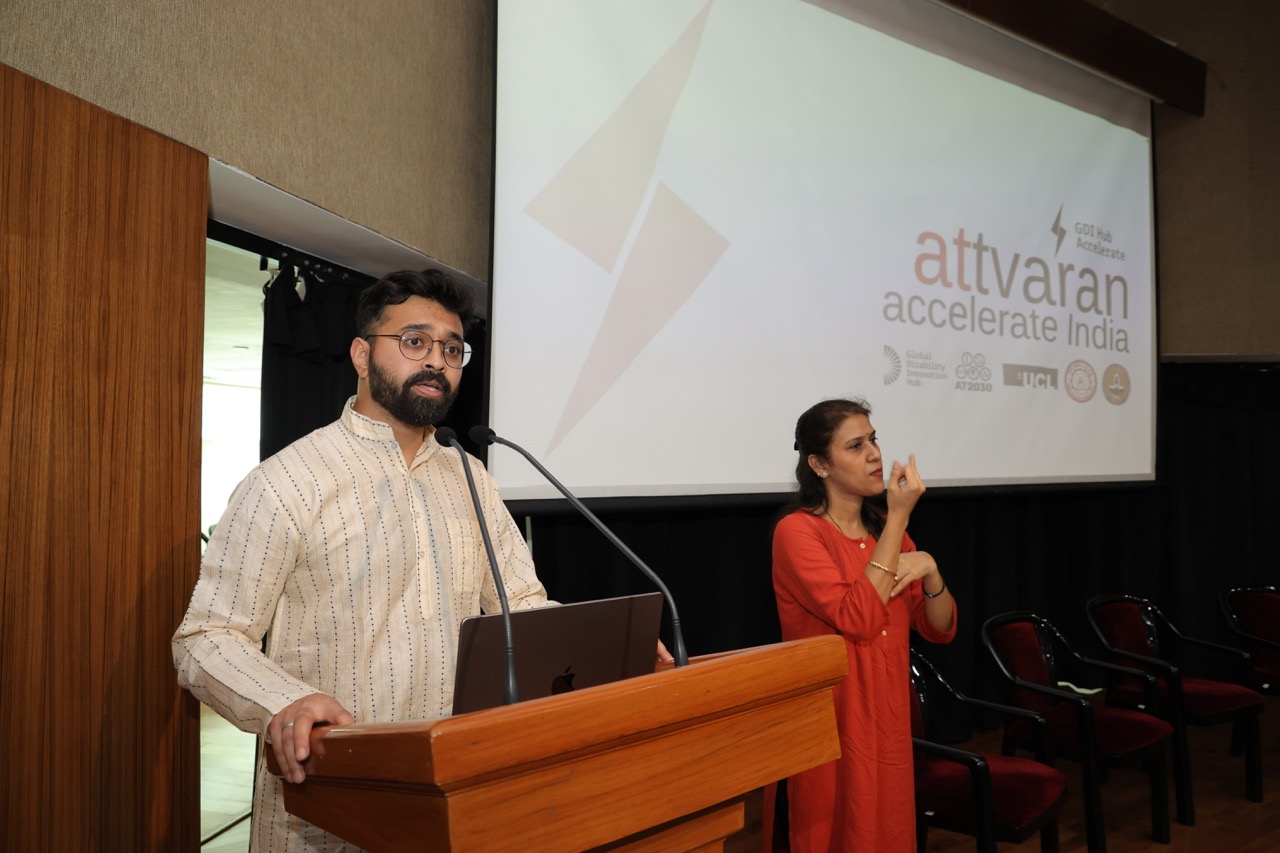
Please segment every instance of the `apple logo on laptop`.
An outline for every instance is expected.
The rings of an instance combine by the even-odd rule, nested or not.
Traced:
[[[572,671],[572,663],[565,668],[564,673],[553,679],[551,686],[551,694],[556,695],[574,690],[573,680],[577,676]]]

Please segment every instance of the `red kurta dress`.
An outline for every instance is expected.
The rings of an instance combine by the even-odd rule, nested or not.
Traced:
[[[938,631],[926,618],[921,582],[914,583],[885,605],[865,572],[875,547],[875,538],[849,539],[826,520],[801,510],[782,518],[773,536],[773,580],[784,641],[837,633],[845,639],[850,674],[833,691],[842,757],[788,779],[791,853],[886,852],[915,850],[914,778],[909,705],[909,631],[913,628],[929,642],[948,642],[955,636],[954,599],[951,631]],[[903,552],[916,550],[913,542],[904,535]]]

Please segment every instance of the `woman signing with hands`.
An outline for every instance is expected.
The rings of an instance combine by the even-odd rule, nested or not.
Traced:
[[[915,850],[914,776],[910,724],[909,636],[912,629],[931,642],[948,643],[956,632],[956,606],[932,556],[916,549],[906,530],[912,510],[926,490],[912,455],[905,466],[893,461],[886,481],[878,439],[870,421],[870,407],[862,400],[827,400],[808,409],[796,422],[797,493],[773,532],[773,580],[784,641],[836,633],[844,638],[850,674],[834,689],[841,758],[787,780],[792,853],[867,850],[886,852]]]

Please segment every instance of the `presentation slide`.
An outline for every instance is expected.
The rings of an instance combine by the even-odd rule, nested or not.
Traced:
[[[886,462],[914,455],[930,487],[1145,480],[1154,476],[1155,329],[1151,153],[1148,133],[920,46],[927,41],[868,25],[859,4],[794,0],[505,0],[499,4],[490,427],[527,449],[582,497],[780,493],[794,488],[794,424],[800,412],[821,399],[856,395],[870,402]],[[495,446],[488,461],[509,500],[556,495],[516,452]],[[876,4],[941,21],[940,42],[974,31],[1009,43],[1014,54],[1035,52],[931,3]]]

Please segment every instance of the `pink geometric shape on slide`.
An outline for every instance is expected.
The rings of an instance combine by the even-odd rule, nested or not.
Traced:
[[[525,213],[611,273],[647,190],[674,110],[688,79],[712,3],[708,2],[673,44],[614,111],[525,208]]]
[[[549,451],[560,442],[612,386],[659,331],[698,288],[729,246],[729,242],[663,183],[658,182],[651,205],[639,231],[590,350],[550,442]]]

